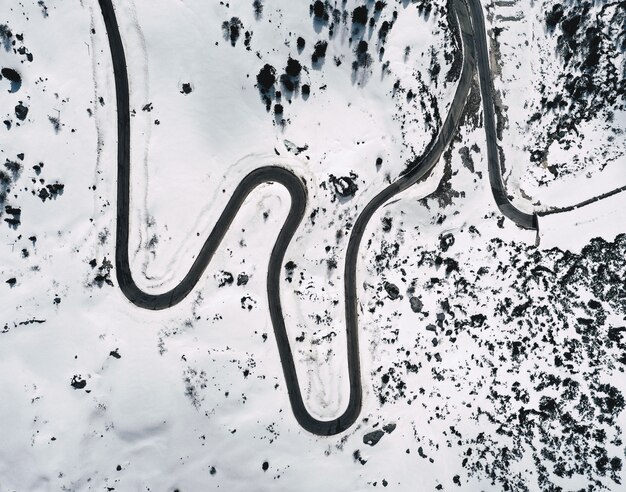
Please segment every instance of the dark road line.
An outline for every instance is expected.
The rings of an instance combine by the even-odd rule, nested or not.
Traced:
[[[286,250],[301,222],[306,209],[307,193],[303,182],[294,174],[286,169],[276,166],[265,166],[252,171],[239,183],[189,271],[178,285],[169,291],[161,294],[150,294],[141,290],[135,282],[131,272],[128,252],[130,199],[130,125],[129,86],[125,54],[114,9],[111,0],[99,0],[108,38],[114,72],[116,95],[118,137],[116,259],[116,274],[120,288],[129,301],[141,308],[156,310],[165,309],[182,301],[193,289],[201,277],[248,194],[263,183],[280,183],[289,191],[291,199],[290,209],[286,220],[281,229],[270,256],[267,280],[267,286],[270,314],[292,410],[297,421],[307,431],[320,435],[332,435],[342,432],[354,423],[361,411],[362,393],[358,360],[358,343],[353,347],[357,354],[349,358],[350,396],[348,406],[340,417],[327,421],[318,420],[307,411],[301,393],[289,340],[285,328],[280,299],[280,274]],[[356,320],[347,327],[356,330]]]
[[[538,230],[538,219],[535,213],[529,214],[519,210],[511,202],[506,192],[502,177],[502,166],[499,159],[494,112],[493,89],[487,44],[487,36],[485,30],[483,10],[479,0],[467,0],[474,31],[474,38],[482,99],[483,103],[484,124],[487,141],[487,153],[490,184],[495,201],[501,213],[522,228],[534,230]]]
[[[150,294],[141,290],[134,281],[130,267],[128,248],[129,237],[130,187],[130,127],[129,86],[125,55],[112,0],[98,0],[106,27],[114,72],[116,94],[118,143],[117,164],[117,201],[116,274],[122,292],[134,304],[142,308],[156,310],[165,309],[182,301],[193,289],[203,274],[239,209],[250,192],[263,183],[280,183],[289,191],[291,198],[290,210],[273,248],[268,264],[267,289],[270,314],[292,410],[297,421],[305,430],[318,435],[332,435],[342,432],[351,426],[359,416],[362,405],[362,391],[359,348],[356,270],[360,244],[367,226],[374,213],[386,202],[428,175],[432,170],[451,141],[458,127],[468,96],[477,60],[474,51],[476,12],[470,17],[467,4],[462,0],[451,0],[458,22],[462,41],[463,59],[461,74],[450,110],[433,145],[400,177],[372,199],[364,208],[355,222],[348,244],[344,274],[345,306],[348,369],[350,394],[346,410],[338,417],[328,421],[316,419],[307,410],[302,397],[290,344],[286,331],[280,298],[280,276],[286,251],[304,216],[307,200],[306,188],[302,181],[289,170],[276,166],[265,166],[252,171],[239,183],[190,269],[180,283],[169,291],[161,294]],[[512,206],[504,206],[508,201],[493,191],[500,210],[523,227],[535,225]],[[490,176],[493,167],[495,143],[495,130],[487,129],[487,136],[494,146],[489,148]],[[485,69],[484,50],[478,49],[478,62],[483,64],[481,76],[489,69],[488,61]],[[493,103],[483,95],[491,109],[491,123],[493,126]],[[469,7],[476,8],[475,0],[469,0]],[[478,34],[484,37],[484,27]],[[481,87],[491,87],[483,83],[481,78]]]

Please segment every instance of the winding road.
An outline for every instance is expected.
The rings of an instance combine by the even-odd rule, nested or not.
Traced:
[[[538,230],[538,223],[537,214],[528,214],[516,208],[512,203],[506,192],[502,177],[502,167],[499,156],[495,121],[493,95],[493,88],[485,28],[483,11],[479,0],[467,0],[474,32],[474,39],[478,68],[483,109],[484,124],[487,143],[487,153],[490,184],[496,204],[503,215],[513,221],[520,227],[525,229]]]
[[[521,227],[532,229],[538,228],[536,215],[525,214],[514,207],[505,193],[498,156],[490,71],[482,8],[478,0],[450,0],[457,19],[462,41],[463,61],[457,88],[448,114],[433,144],[405,173],[375,196],[363,209],[354,225],[349,240],[344,271],[345,310],[349,383],[350,393],[348,404],[341,415],[331,420],[319,420],[308,411],[303,401],[290,343],[285,326],[280,297],[280,278],[286,250],[304,217],[307,201],[307,190],[302,180],[289,170],[276,166],[261,167],[251,172],[239,183],[188,272],[177,286],[162,294],[150,294],[140,289],[134,281],[129,262],[130,163],[130,129],[129,86],[125,54],[112,0],[98,0],[106,28],[113,66],[116,92],[118,141],[117,156],[117,197],[116,272],[119,285],[125,296],[138,307],[154,310],[166,309],[182,301],[192,290],[200,279],[247,196],[259,185],[270,182],[282,184],[290,192],[291,204],[287,218],[281,229],[270,256],[267,279],[267,291],[270,314],[292,411],[299,424],[308,431],[317,435],[335,435],[347,429],[358,419],[362,405],[362,391],[358,334],[357,263],[362,237],[371,218],[382,205],[426,176],[431,172],[450,143],[459,125],[468,96],[474,71],[478,67],[483,103],[485,127],[487,139],[490,182],[496,203],[502,213]]]

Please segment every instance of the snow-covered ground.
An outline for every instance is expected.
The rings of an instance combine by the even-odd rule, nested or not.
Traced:
[[[0,490],[334,490],[621,490],[622,484],[625,350],[626,192],[571,212],[540,217],[540,232],[523,231],[500,215],[489,190],[485,136],[476,77],[456,139],[431,175],[379,210],[365,231],[357,276],[364,404],[360,419],[342,435],[318,438],[300,428],[292,415],[269,315],[266,289],[267,259],[289,209],[289,194],[277,184],[264,185],[247,198],[201,282],[185,301],[163,312],[140,310],[123,297],[115,277],[117,129],[113,69],[104,25],[97,0],[0,2],[0,67],[19,72],[21,84],[3,71],[0,87],[0,329]],[[442,0],[307,2],[282,0],[200,1],[114,1],[128,62],[132,122],[131,265],[138,284],[148,292],[163,292],[181,280],[239,181],[250,170],[269,163],[285,166],[306,180],[309,199],[306,218],[288,251],[280,294],[306,406],[318,418],[331,419],[344,409],[348,398],[343,269],[350,229],[366,204],[423,152],[445,118],[456,87],[459,53]],[[576,131],[549,144],[547,153],[535,158],[557,124],[540,100],[553,97],[570,68],[556,51],[565,13],[555,28],[545,25],[555,1],[484,2],[500,123],[508,192],[539,210],[571,205],[626,184],[623,95],[615,101],[592,90],[581,99],[600,108],[574,124]],[[599,19],[609,35],[617,29],[611,7],[597,1],[577,32]],[[258,76],[269,64],[277,80],[264,90]],[[623,87],[624,51],[612,59]],[[358,22],[365,6],[366,25]]]

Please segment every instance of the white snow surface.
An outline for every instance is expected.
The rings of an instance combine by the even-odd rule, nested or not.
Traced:
[[[359,326],[364,405],[356,424],[338,437],[315,437],[299,427],[291,412],[269,315],[266,293],[267,259],[289,209],[289,194],[277,184],[264,185],[248,196],[201,281],[185,301],[165,311],[146,311],[133,306],[118,289],[115,273],[117,131],[113,70],[103,21],[97,0],[0,1],[0,20],[13,34],[0,48],[0,66],[19,70],[23,86],[9,93],[9,80],[0,80],[0,119],[12,122],[0,128],[0,160],[21,165],[6,193],[0,235],[0,491],[87,490],[226,491],[506,490],[621,490],[621,472],[613,458],[625,459],[622,409],[602,419],[604,384],[624,393],[622,345],[607,341],[611,330],[625,325],[626,300],[598,287],[604,262],[624,274],[624,263],[594,256],[591,239],[600,237],[618,252],[620,234],[626,233],[625,192],[572,212],[541,217],[539,236],[502,219],[490,193],[481,106],[468,111],[452,145],[432,174],[377,211],[363,238],[358,266]],[[315,23],[306,1],[264,0],[262,16],[256,18],[251,0],[115,0],[127,60],[132,114],[131,265],[138,286],[153,293],[166,292],[182,279],[237,184],[251,170],[270,163],[287,167],[306,180],[309,197],[306,217],[284,258],[297,264],[292,277],[281,282],[283,308],[306,406],[319,419],[340,415],[348,400],[343,269],[350,228],[365,205],[424,151],[435,130],[420,102],[424,86],[445,119],[457,82],[444,79],[453,62],[443,54],[454,42],[445,16],[446,2],[388,1],[374,29],[367,27],[372,66],[354,72],[349,14],[329,38],[328,26]],[[580,171],[539,186],[544,173],[525,154],[527,109],[538,97],[534,84],[548,63],[551,39],[542,24],[547,2],[520,1],[485,4],[488,32],[501,23],[499,64],[493,81],[509,116],[501,144],[506,155],[507,187],[517,200],[541,208],[570,205],[626,184],[624,139],[597,120],[584,125],[571,149],[550,148],[549,159],[580,162]],[[558,411],[587,426],[586,443],[601,429],[606,438],[574,455],[578,434],[556,417],[538,417],[530,427],[516,427],[523,409],[543,409],[547,398],[560,398],[559,386],[543,385],[549,373],[574,382],[594,410],[587,412],[573,400],[563,400]],[[267,110],[256,86],[256,74],[268,62],[281,74],[289,56],[302,61],[301,83],[312,87],[306,101],[300,89],[282,97],[285,122]],[[356,174],[357,194],[349,199],[336,197],[328,177]],[[244,27],[234,47],[224,35],[222,23],[238,16]],[[379,57],[378,28],[395,10],[398,16]],[[316,41],[329,41],[322,67],[313,68],[310,57]],[[572,255],[588,266],[587,275],[570,280]],[[42,200],[40,190],[53,183],[65,184],[62,194]],[[326,2],[348,12],[374,1]],[[594,337],[578,330],[580,318],[596,320]],[[556,449],[572,474],[562,473],[548,455]],[[510,311],[530,298],[535,311],[513,316]],[[386,427],[375,447],[364,443],[365,434]],[[20,225],[11,226],[6,206],[20,207]],[[25,120],[18,120],[13,109],[20,101],[30,109]],[[611,128],[625,128],[624,112],[616,111]],[[433,61],[442,67],[436,82],[428,73]],[[600,446],[608,457],[606,472],[599,466]],[[456,240],[442,252],[441,240],[448,233]],[[396,300],[384,288],[390,282],[400,289]],[[301,54],[295,44],[299,35],[307,41]],[[249,51],[244,46],[244,31],[252,32]],[[34,60],[14,50],[23,44]],[[609,155],[599,162],[600,149],[609,146]],[[219,287],[229,273],[235,281]],[[419,6],[433,5],[427,16]]]

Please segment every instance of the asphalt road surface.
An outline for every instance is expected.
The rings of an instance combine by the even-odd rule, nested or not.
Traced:
[[[519,226],[532,229],[537,227],[536,216],[525,214],[514,207],[505,193],[498,156],[495,130],[491,80],[482,9],[478,0],[451,0],[463,47],[463,62],[456,92],[447,117],[432,145],[401,176],[372,199],[363,209],[354,225],[349,239],[344,272],[346,334],[350,396],[347,407],[339,417],[331,420],[318,420],[308,411],[303,400],[282,312],[280,297],[280,279],[286,250],[303,219],[307,202],[307,190],[302,180],[289,170],[276,166],[261,167],[251,172],[239,183],[190,269],[180,283],[170,291],[160,294],[151,294],[141,290],[134,281],[130,267],[128,251],[130,198],[130,125],[129,88],[126,59],[112,0],[99,0],[106,28],[113,65],[116,94],[118,133],[118,151],[116,257],[116,272],[119,285],[125,296],[138,307],[154,310],[166,309],[182,301],[193,289],[203,274],[239,209],[250,192],[260,185],[271,182],[283,185],[290,192],[291,204],[287,218],[281,229],[270,256],[267,279],[267,290],[270,314],[292,410],[297,421],[305,430],[318,435],[333,435],[342,432],[351,426],[359,416],[362,405],[362,391],[358,334],[357,263],[361,241],[370,219],[382,205],[417,182],[429,175],[450,143],[458,127],[469,92],[474,70],[478,66],[483,100],[485,128],[487,137],[490,182],[497,205],[503,214],[516,222]]]
[[[508,196],[502,178],[502,168],[499,158],[494,111],[493,90],[486,35],[482,8],[479,0],[467,0],[474,32],[474,39],[483,107],[483,118],[487,141],[487,152],[490,183],[494,199],[501,213],[521,227],[527,229],[538,230],[538,222],[536,213],[530,214],[521,211],[514,206]]]

